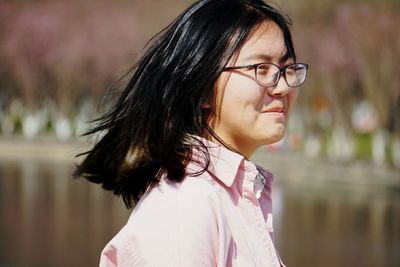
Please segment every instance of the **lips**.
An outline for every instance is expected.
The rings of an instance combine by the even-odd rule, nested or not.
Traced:
[[[265,111],[266,112],[271,112],[280,113],[284,113],[284,108],[282,107],[275,107],[277,108],[272,108]]]
[[[284,106],[273,106],[275,107],[271,107],[263,111],[265,113],[285,113],[285,109]]]

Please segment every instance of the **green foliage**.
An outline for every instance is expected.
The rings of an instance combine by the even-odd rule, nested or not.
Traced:
[[[355,135],[356,147],[356,158],[361,159],[370,159],[372,155],[372,139],[373,137],[371,133],[366,133],[368,134],[357,134]]]
[[[22,130],[22,117],[20,116],[14,116],[12,120],[14,127],[14,134],[21,134]]]

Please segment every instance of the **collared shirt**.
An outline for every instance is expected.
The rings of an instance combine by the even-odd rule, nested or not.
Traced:
[[[111,266],[142,266],[201,267],[216,266],[221,267],[230,266],[251,267],[284,266],[280,260],[273,243],[273,233],[271,191],[273,177],[271,173],[247,160],[242,156],[210,141],[204,141],[210,154],[210,163],[207,171],[198,176],[189,174],[203,169],[201,153],[193,152],[193,160],[187,167],[187,177],[180,183],[173,183],[163,178],[158,185],[148,189],[136,206],[127,223],[120,231],[106,246],[102,252],[100,262],[100,267]],[[260,191],[260,180],[263,186]]]

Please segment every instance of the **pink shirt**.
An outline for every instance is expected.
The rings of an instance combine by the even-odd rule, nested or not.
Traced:
[[[242,156],[216,144],[206,141],[211,155],[211,162],[207,171],[199,176],[188,175],[182,183],[172,183],[163,178],[156,187],[149,188],[134,209],[127,223],[120,231],[106,246],[102,252],[99,266],[165,266],[200,267],[216,266],[220,267],[231,266],[251,267],[284,266],[281,262],[273,244],[273,234],[271,190],[274,175],[249,161],[245,160]],[[188,166],[189,173],[201,169],[200,165],[192,162]],[[265,185],[260,187],[256,178],[259,171],[265,178]],[[202,159],[194,152],[194,161]]]

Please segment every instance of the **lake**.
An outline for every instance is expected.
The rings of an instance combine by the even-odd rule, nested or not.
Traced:
[[[259,154],[255,161],[269,162],[276,176],[273,199],[274,203],[274,219],[276,244],[285,263],[289,266],[400,266],[400,190],[375,184],[361,186],[351,183],[325,183],[315,178],[315,172],[309,172],[297,163],[288,164],[279,157]],[[73,180],[69,177],[73,171],[73,164],[68,162],[21,159],[8,160],[2,159],[0,163],[0,266],[16,267],[23,266],[97,266],[100,253],[107,241],[111,239],[127,220],[130,212],[124,208],[122,201],[117,198],[84,180]],[[335,172],[326,167],[322,167],[327,169],[325,175],[329,181],[335,181],[335,175],[343,176],[347,167]],[[378,176],[369,179],[380,179]],[[338,181],[344,180],[341,176]]]

